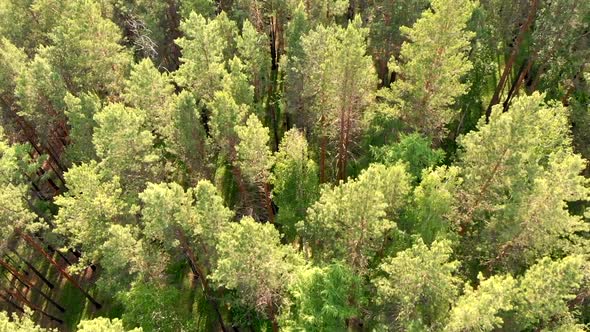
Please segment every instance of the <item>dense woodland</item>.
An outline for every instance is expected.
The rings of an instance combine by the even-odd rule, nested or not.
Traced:
[[[590,0],[211,0],[0,0],[0,331],[491,331],[585,331],[590,321]]]

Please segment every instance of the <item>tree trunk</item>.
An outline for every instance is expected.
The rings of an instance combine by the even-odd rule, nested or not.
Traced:
[[[320,139],[320,183],[325,183],[326,181],[326,159],[327,141],[327,137],[322,132],[322,135]],[[323,125],[321,128],[323,129]]]
[[[34,266],[21,256],[20,256],[16,250],[12,249],[10,250],[22,261],[39,277],[39,279],[43,281],[50,289],[54,289],[54,285],[37,269]]]
[[[22,285],[23,285],[28,289],[36,291],[38,293],[45,299],[59,310],[62,312],[65,312],[65,308],[52,299],[50,296],[45,293],[39,288],[29,281],[24,281],[27,279],[23,277],[25,276],[15,274],[15,271],[8,270]],[[4,277],[8,280],[9,280],[6,276],[5,274]],[[3,265],[1,261],[0,264],[2,264]]]
[[[522,24],[517,37],[515,41],[511,51],[510,56],[504,67],[504,70],[492,97],[489,105],[486,111],[486,121],[488,121],[491,114],[492,107],[498,103],[500,98],[501,93],[503,90],[509,75],[515,62],[521,46],[525,36],[533,22],[536,15],[539,0],[530,0],[530,7],[528,15],[526,21]]]
[[[269,219],[270,223],[274,223],[274,214],[272,206],[271,194],[270,190],[270,186],[268,182],[267,181],[264,185],[265,204],[267,209],[267,212],[269,216]]]
[[[96,309],[99,309],[103,306],[97,301],[86,291],[80,286],[78,282],[57,263],[39,244],[28,235],[21,231],[22,230],[17,229],[16,232],[29,244],[37,251],[45,257],[58,271],[62,276],[72,283],[73,286],[80,290],[85,297],[94,305]]]
[[[37,311],[51,319],[61,324],[63,323],[63,320],[52,315],[46,312],[39,307],[33,304],[24,297],[17,292],[13,292],[6,288],[4,288],[4,291],[14,297],[18,299],[25,304],[30,307],[33,311]]]
[[[12,301],[9,297],[1,293],[0,294],[0,298],[14,307],[19,311],[24,313],[24,308],[20,306],[16,303]]]
[[[180,242],[182,248],[186,255],[194,275],[198,278],[201,284],[204,294],[204,295],[211,304],[215,311],[218,318],[218,321],[223,332],[227,332],[217,301],[211,297],[212,291],[209,286],[207,281],[206,276],[202,269],[199,265],[195,254],[189,244],[183,231],[179,227],[176,231],[177,238]]]
[[[516,79],[513,83],[503,104],[503,111],[507,112],[511,102],[514,95],[518,94],[518,91],[525,77],[527,76],[531,69],[534,61],[534,54],[527,61],[523,63],[519,71]]]

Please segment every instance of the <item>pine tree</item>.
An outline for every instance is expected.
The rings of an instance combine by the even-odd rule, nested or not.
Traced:
[[[475,7],[474,3],[469,0],[446,1],[442,0],[432,0],[431,9],[427,9],[411,28],[404,27],[400,29],[409,40],[402,45],[400,53],[400,64],[392,58],[389,68],[397,73],[400,78],[384,94],[393,116],[398,117],[412,130],[420,132],[438,143],[447,135],[446,125],[454,119],[457,113],[452,107],[456,99],[467,92],[469,85],[462,82],[462,77],[473,67],[467,56],[474,33],[467,31],[466,26]]]
[[[140,328],[136,328],[129,330],[124,328],[123,323],[120,319],[116,318],[112,319],[102,317],[98,317],[91,320],[83,320],[79,323],[77,327],[77,331],[82,332],[108,331],[117,332],[139,332],[144,331]]]
[[[101,251],[104,244],[111,236],[109,229],[111,224],[118,222],[123,224],[125,220],[130,220],[129,209],[122,196],[123,192],[117,176],[109,178],[96,162],[93,161],[87,164],[75,165],[64,174],[69,190],[62,195],[55,198],[55,204],[60,208],[55,220],[56,227],[55,231],[68,239],[70,244],[81,249],[84,253],[83,258],[77,269],[80,269],[91,263],[99,262],[103,256]]]
[[[288,302],[290,306],[284,309],[280,321],[281,328],[287,330],[322,330],[327,331],[346,330],[348,321],[360,315],[359,307],[364,301],[362,291],[362,279],[343,263],[333,263],[324,267],[315,267],[302,270],[291,284],[289,289],[292,299]]]
[[[135,108],[141,109],[146,111],[146,118],[149,127],[159,135],[163,139],[168,133],[172,121],[171,117],[171,105],[174,89],[167,74],[161,74],[154,66],[151,60],[145,59],[132,67],[129,79],[126,82],[123,98],[128,105]]]
[[[98,156],[101,160],[102,168],[111,175],[120,177],[123,188],[131,194],[141,191],[147,181],[155,178],[158,171],[154,166],[161,156],[154,147],[154,136],[147,126],[146,111],[139,109],[128,108],[118,103],[105,106],[101,111],[95,114],[94,119],[97,124],[92,139]]]
[[[459,156],[463,182],[458,191],[460,233],[467,235],[466,242],[475,241],[479,243],[476,257],[491,268],[504,268],[513,270],[528,266],[537,259],[552,253],[574,251],[584,240],[576,235],[587,228],[580,216],[570,214],[566,202],[585,199],[588,195],[587,180],[580,175],[586,162],[572,151],[566,109],[553,103],[545,104],[542,95],[536,93],[531,96],[524,96],[514,100],[510,112],[502,114],[502,106],[494,107],[488,125],[483,117],[478,124],[478,131],[469,133],[460,139],[461,151]]]
[[[361,19],[357,19],[343,29],[332,26],[327,28],[320,26],[305,36],[302,43],[305,54],[305,60],[302,66],[304,89],[304,98],[310,99],[307,109],[302,115],[306,122],[306,128],[313,128],[313,132],[320,141],[320,173],[321,183],[326,180],[326,162],[328,139],[334,149],[333,153],[336,160],[337,169],[335,173],[337,179],[342,180],[346,179],[349,156],[353,151],[352,147],[359,136],[363,131],[363,118],[372,99],[377,85],[375,71],[370,56],[366,56],[366,43],[367,29],[361,27]]]
[[[430,0],[407,0],[399,1],[377,0],[372,0],[369,7],[368,26],[370,30],[369,37],[369,48],[377,67],[377,71],[382,85],[387,86],[395,81],[397,74],[396,72],[391,73],[392,68],[388,68],[388,64],[392,57],[398,59],[402,44],[406,39],[399,29],[404,26],[412,26],[419,17],[421,13],[429,4]]]
[[[517,282],[512,276],[508,275],[493,276],[484,280],[480,274],[478,288],[476,290],[466,283],[463,295],[458,299],[451,312],[448,324],[445,326],[444,331],[492,331],[503,326],[504,322],[501,315],[513,309],[513,304],[517,287]]]
[[[379,268],[385,275],[373,281],[377,289],[377,301],[383,308],[382,324],[394,329],[439,329],[448,315],[449,306],[454,302],[458,294],[458,284],[460,279],[454,275],[459,265],[459,261],[451,261],[452,252],[449,241],[436,241],[429,247],[424,244],[420,238],[412,247],[399,253],[394,257],[388,257],[381,264]]]
[[[223,19],[218,16],[215,20],[208,20],[198,14],[191,12],[188,18],[181,22],[180,29],[185,35],[175,41],[182,49],[181,66],[175,73],[175,79],[180,86],[187,88],[193,93],[197,99],[207,102],[211,101],[215,92],[221,88],[222,80],[226,71],[225,62],[225,54],[230,42],[226,36],[222,35],[220,29],[224,27],[222,24],[218,23]],[[235,27],[229,27],[230,37],[232,37]]]
[[[69,161],[74,164],[85,162],[89,162],[96,159],[96,152],[92,140],[94,130],[96,126],[94,115],[102,109],[102,104],[98,96],[94,94],[82,93],[79,98],[69,93],[64,97],[64,102],[66,106],[65,113],[68,123],[70,129],[68,133],[69,144],[66,148],[66,156]]]
[[[231,299],[236,305],[254,311],[271,321],[274,331],[278,331],[277,318],[278,310],[287,294],[287,286],[295,276],[297,271],[302,265],[302,260],[292,247],[280,244],[280,233],[270,224],[263,224],[255,222],[251,217],[243,217],[239,223],[232,223],[226,231],[220,234],[217,249],[219,256],[218,264],[210,278],[216,285],[235,292],[236,296]]]
[[[368,264],[383,252],[386,240],[396,228],[395,218],[398,214],[398,209],[404,205],[404,199],[410,189],[409,178],[402,165],[396,165],[388,167],[381,165],[371,165],[368,169],[362,172],[358,179],[343,183],[333,188],[323,188],[319,200],[309,208],[307,218],[298,225],[304,241],[311,249],[313,259],[317,262],[329,262],[333,260],[343,260],[352,267],[355,273],[367,274]]]
[[[273,185],[273,201],[279,206],[279,212],[277,218],[277,223],[281,225],[281,232],[286,235],[287,240],[293,240],[296,234],[295,224],[305,218],[307,209],[319,196],[319,182],[317,166],[311,157],[307,142],[302,132],[296,129],[290,129],[284,136],[279,146],[279,150],[275,155],[275,163],[272,174],[271,181]]]
[[[245,21],[243,25],[241,35],[237,40],[237,47],[240,59],[244,62],[250,83],[254,88],[254,99],[259,102],[263,100],[263,96],[267,91],[267,87],[271,84],[270,79],[271,60],[267,49],[269,41],[267,36],[257,32],[253,25],[249,21]]]
[[[101,96],[118,93],[123,85],[123,81],[131,60],[130,54],[119,43],[122,37],[119,28],[110,20],[102,16],[101,6],[96,2],[88,0],[77,0],[69,3],[59,24],[49,34],[53,45],[41,51],[47,58],[63,79],[69,91],[76,93],[83,92],[94,92]]]

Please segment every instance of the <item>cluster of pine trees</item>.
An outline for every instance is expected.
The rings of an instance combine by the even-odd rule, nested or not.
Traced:
[[[590,1],[571,0],[0,0],[0,331],[458,331],[585,331],[590,321],[590,167]]]

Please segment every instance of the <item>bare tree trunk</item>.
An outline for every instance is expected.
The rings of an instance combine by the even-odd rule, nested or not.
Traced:
[[[527,61],[523,63],[519,71],[516,79],[513,83],[503,104],[503,111],[507,112],[513,97],[518,94],[518,91],[523,82],[525,77],[527,76],[531,69],[534,61],[534,54]]]
[[[21,312],[24,312],[24,308],[20,306],[16,303],[12,301],[9,297],[1,293],[0,294],[0,298],[11,305],[16,309]]]
[[[52,299],[52,298],[31,282],[29,281],[24,281],[27,279],[23,277],[25,276],[15,274],[15,271],[14,271],[7,269],[18,281],[28,289],[36,291],[38,293],[45,299],[59,310],[62,312],[65,312],[65,308]],[[3,275],[5,279],[9,280],[7,276]],[[1,261],[0,263],[2,265],[3,265]]]
[[[90,295],[87,291],[82,288],[78,282],[57,263],[39,244],[28,235],[21,231],[22,230],[17,229],[16,232],[30,245],[37,251],[45,257],[58,271],[62,276],[72,283],[73,286],[80,290],[87,299],[94,305],[96,309],[101,309],[102,305]]]
[[[37,269],[34,266],[21,256],[20,256],[16,250],[12,249],[10,250],[33,271],[39,278],[41,280],[51,289],[53,289],[54,285]]]
[[[223,332],[227,331],[220,311],[219,306],[216,300],[212,298],[212,291],[209,286],[207,279],[207,277],[199,265],[195,254],[188,242],[184,233],[181,229],[176,229],[176,233],[177,237],[181,244],[181,246],[187,257],[193,273],[199,280],[203,289],[204,295],[213,307],[215,311],[221,328]]]
[[[488,121],[491,114],[492,107],[498,103],[500,98],[500,95],[503,90],[509,75],[515,62],[521,46],[525,36],[533,22],[536,15],[539,0],[530,0],[530,7],[528,15],[526,21],[522,24],[517,37],[511,51],[510,56],[504,67],[504,70],[492,97],[489,105],[486,111],[486,121]]]
[[[4,287],[4,291],[14,297],[18,299],[25,304],[30,307],[33,311],[37,311],[51,319],[61,324],[63,323],[63,320],[52,315],[43,310],[39,307],[33,304],[29,301],[23,296],[17,292],[13,292],[9,290],[10,289]]]

